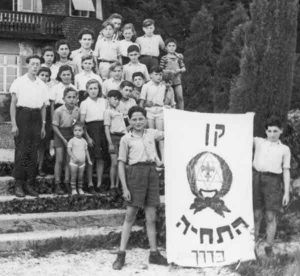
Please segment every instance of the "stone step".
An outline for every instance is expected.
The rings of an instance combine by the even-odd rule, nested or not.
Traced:
[[[94,210],[74,212],[38,213],[26,214],[0,215],[0,234],[17,233],[45,231],[60,230],[64,230],[87,227],[113,227],[122,225],[125,214],[125,209],[112,209],[110,210]]]
[[[23,198],[19,198],[11,195],[7,196],[0,196],[0,214],[35,213],[62,212],[79,211],[105,209],[118,209],[123,208],[123,200],[120,194],[113,196],[108,193],[100,193],[102,194],[92,195],[88,194],[71,196],[67,195],[57,196],[59,195],[47,194],[41,195],[37,198],[35,197],[27,196]]]
[[[111,248],[119,245],[120,235],[122,230],[122,226],[118,226],[114,227],[86,227],[74,229],[62,230],[38,231],[34,231],[22,233],[0,234],[0,255],[10,255],[22,251],[28,250],[38,252],[49,252],[59,250],[82,250],[88,248]],[[143,228],[135,225],[132,230],[131,239],[136,240],[138,235],[143,234]]]

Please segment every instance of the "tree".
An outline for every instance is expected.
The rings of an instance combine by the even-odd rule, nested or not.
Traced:
[[[215,62],[215,58],[212,49],[213,45],[212,41],[213,19],[206,8],[203,6],[201,10],[196,15],[192,20],[190,30],[190,36],[186,39],[185,62],[188,73],[184,75],[184,79],[186,86],[185,94],[186,98],[186,107],[191,110],[206,111],[212,111],[212,99],[211,90],[213,85],[212,82],[212,75],[213,65]]]
[[[263,135],[264,131],[264,123],[267,118],[272,115],[276,115],[285,121],[290,104],[293,76],[296,44],[297,26],[298,0],[254,0],[250,7],[251,19],[251,23],[247,25],[245,32],[245,44],[242,51],[241,65],[241,71],[234,86],[232,88],[230,94],[230,112],[245,112],[252,111],[256,112],[255,121],[255,135]]]
[[[225,112],[229,109],[229,104],[230,90],[231,84],[239,73],[240,71],[240,64],[241,52],[244,42],[243,38],[244,36],[244,30],[245,24],[249,19],[248,15],[246,10],[242,4],[238,4],[236,8],[232,13],[231,19],[227,22],[227,30],[222,43],[222,50],[216,65],[216,71],[214,93],[214,112]]]

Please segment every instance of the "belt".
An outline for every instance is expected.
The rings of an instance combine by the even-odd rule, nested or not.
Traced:
[[[99,59],[99,62],[114,63],[116,62],[116,60],[109,60],[103,59]]]
[[[124,136],[124,133],[116,132],[114,133],[110,133],[113,135],[121,137]]]
[[[268,172],[264,172],[258,171],[255,169],[252,170],[261,175],[274,176],[282,176],[282,173],[277,174],[279,173]]]
[[[131,165],[129,166],[146,166],[144,165],[149,166],[154,166],[157,164],[155,162],[151,161],[146,161],[144,162],[138,162]]]
[[[20,106],[18,106],[17,109],[21,110],[34,112],[41,111],[41,109],[39,108],[31,108]]]

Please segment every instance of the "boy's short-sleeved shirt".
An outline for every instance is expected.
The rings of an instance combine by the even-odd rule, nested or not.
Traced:
[[[111,90],[120,90],[120,85],[122,81],[123,80],[118,81],[113,78],[108,78],[110,79],[107,79],[103,82],[102,87],[102,94],[105,96],[107,96],[107,93]]]
[[[102,81],[101,77],[93,72],[90,72],[88,73],[84,71],[81,71],[81,72],[75,75],[75,85],[78,91],[79,90],[87,90],[86,87],[87,82],[92,79],[96,79],[100,84],[101,86],[103,81]]]
[[[116,62],[118,59],[119,54],[120,56],[119,49],[119,42],[116,40],[108,40],[105,38],[99,38],[96,43],[94,53],[93,51],[94,56],[100,59],[111,61],[115,60]]]
[[[164,105],[164,101],[166,89],[166,87],[165,85],[161,83],[157,85],[152,81],[147,82],[149,83],[144,84],[140,95],[140,100],[151,101],[152,101],[154,105],[162,106]]]
[[[128,52],[127,51],[128,47],[132,45],[136,45],[139,46],[138,44],[131,41],[128,41],[124,39],[122,40],[120,40],[119,43],[119,50],[121,55],[125,57],[129,56],[128,55]]]
[[[164,43],[162,37],[159,35],[154,35],[150,37],[148,37],[144,35],[145,36],[138,37],[136,41],[136,43],[140,45],[141,50],[140,54],[143,55],[148,55],[158,57],[160,53],[159,54],[160,45],[164,45]]]
[[[121,99],[121,100],[117,108],[118,111],[122,113],[124,117],[127,117],[128,116],[128,112],[131,107],[136,106],[136,101],[132,98],[128,98],[127,100]]]
[[[127,132],[126,127],[124,120],[123,114],[117,110],[110,107],[106,109],[104,113],[104,124],[105,126],[109,126],[110,130],[110,133],[114,134],[115,133],[123,133],[125,134]]]
[[[88,52],[81,48],[74,50],[71,53],[70,57],[72,60],[73,65],[74,63],[75,74],[79,73],[83,71],[81,64],[82,62],[81,58],[85,55],[89,55],[93,56],[93,51],[91,48]]]
[[[271,142],[266,139],[258,137],[254,137],[254,144],[255,148],[253,164],[254,169],[260,172],[269,172],[279,174],[283,173],[283,169],[290,169],[291,153],[289,147],[281,143],[281,141],[275,142]]]
[[[82,101],[80,107],[80,111],[81,115],[85,115],[85,122],[99,121],[103,121],[104,119],[104,113],[107,106],[107,101],[103,98],[98,97],[96,101],[91,99],[89,96],[86,100]]]
[[[37,77],[33,82],[30,78],[29,80],[28,74],[26,74],[13,81],[13,82],[10,88],[10,92],[11,94],[15,93],[17,98],[17,107],[25,107],[34,109],[37,108],[42,108],[44,104],[47,105],[49,98],[49,94],[48,89],[45,83]]]
[[[145,77],[146,81],[149,81],[150,79],[150,77],[146,65],[139,62],[136,64],[134,64],[130,62],[128,64],[124,65],[123,70],[123,76],[124,80],[126,80],[132,82],[132,75],[136,72],[142,72]]]
[[[61,82],[60,82],[56,84],[50,89],[50,99],[52,102],[53,100],[55,104],[64,104],[64,99],[63,101],[64,95],[64,90],[69,87],[70,87],[76,90],[76,88],[73,84],[65,85]]]
[[[134,135],[134,133],[130,132],[126,134],[121,138],[120,143],[118,160],[127,163],[131,165],[141,162],[153,162],[157,159],[157,155],[155,141],[164,139],[164,132],[154,129],[145,129],[142,137]]]
[[[75,106],[72,110],[67,109],[66,105],[62,105],[55,110],[53,116],[52,124],[60,128],[67,128],[71,127],[79,120],[80,116],[80,111],[79,107]]]
[[[88,145],[85,139],[84,138],[80,138],[74,137],[69,140],[67,147],[72,149],[72,152],[77,159],[79,159],[80,162],[84,163],[86,158],[86,151],[88,147]]]

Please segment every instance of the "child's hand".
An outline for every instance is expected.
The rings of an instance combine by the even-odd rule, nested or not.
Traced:
[[[92,166],[93,164],[91,160],[88,160],[88,164]]]
[[[124,189],[123,194],[123,196],[124,200],[129,201],[131,200],[131,195],[128,189]]]
[[[87,141],[89,147],[93,147],[94,143],[93,139],[92,138],[88,138]]]
[[[67,147],[68,146],[68,142],[65,138],[63,141],[64,146]]]
[[[12,131],[13,136],[16,136],[14,137],[18,136],[19,132],[18,127],[15,125],[13,125],[12,128],[11,133]]]
[[[115,149],[113,144],[109,144],[109,153],[114,153],[115,151]]]
[[[44,139],[46,135],[45,126],[42,126],[41,131],[41,139]]]
[[[181,69],[176,69],[175,72],[175,74],[177,74],[181,73]]]
[[[289,192],[286,192],[286,194],[285,192],[282,200],[282,204],[284,207],[287,206],[290,200],[290,197]]]

